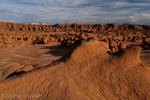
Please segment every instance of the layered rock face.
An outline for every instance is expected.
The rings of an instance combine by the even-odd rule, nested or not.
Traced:
[[[85,31],[93,32],[99,30],[122,30],[137,29],[150,29],[150,27],[149,26],[141,25],[137,26],[133,25],[125,25],[109,24],[93,24],[95,25],[89,24],[63,24],[47,25],[39,25],[23,24],[18,24],[7,22],[0,22],[0,29],[1,33],[3,31],[16,31],[31,32],[61,32],[73,30],[78,32],[79,30],[80,32],[82,28]]]

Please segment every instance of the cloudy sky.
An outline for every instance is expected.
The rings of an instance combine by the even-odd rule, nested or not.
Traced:
[[[150,25],[150,0],[0,0],[0,21],[7,21],[17,23],[26,23],[26,24],[30,22],[43,22],[47,24],[66,23],[89,23],[93,24],[98,23],[113,23],[122,24],[126,23],[137,24],[143,24]]]

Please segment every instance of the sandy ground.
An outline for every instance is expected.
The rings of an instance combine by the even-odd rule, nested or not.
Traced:
[[[1,51],[0,58],[0,80],[2,80],[9,76],[11,74],[15,72],[26,72],[34,69],[39,68],[50,65],[52,63],[56,61],[66,54],[70,51],[70,48],[64,48],[60,47],[60,43],[59,42],[43,45],[34,45],[31,43],[24,41],[14,41],[13,43],[9,44],[0,43],[0,48],[1,46],[0,53]],[[140,57],[142,62],[149,67],[150,67],[150,50],[146,50],[142,49],[141,52]],[[134,44],[133,42],[132,44]]]
[[[150,67],[150,50],[142,50],[140,56],[141,60],[146,66]]]
[[[0,76],[0,80],[2,80],[4,79],[12,73],[16,72],[29,71],[33,69],[39,68],[50,64],[62,57],[63,55],[67,53],[67,50],[62,48],[61,50],[60,45],[60,43],[52,43],[49,45],[34,45],[30,43],[23,41],[14,41],[13,43],[9,44],[0,43]]]
[[[71,53],[67,53],[68,56],[65,55],[65,61],[60,60],[60,61],[57,65],[51,66],[46,64],[47,68],[34,70],[30,72],[16,77],[12,77],[5,80],[0,83],[0,87],[1,89],[0,94],[2,94],[2,100],[5,100],[10,94],[10,98],[14,98],[16,100],[22,99],[23,100],[29,99],[52,100],[50,99],[59,100],[129,100],[133,99],[138,100],[149,100],[150,96],[150,84],[149,86],[150,81],[149,77],[150,73],[150,68],[146,66],[141,62],[140,57],[141,47],[134,47],[123,50],[116,53],[109,54],[107,53],[108,49],[108,44],[103,42],[95,41],[90,41],[88,42],[84,42],[79,46],[76,47]],[[37,51],[41,53],[41,58],[45,56],[54,58],[52,54],[44,54],[49,49],[43,50],[43,46],[34,46]],[[13,95],[15,94],[22,95],[19,97]],[[18,59],[22,58],[19,55]],[[19,50],[17,54],[20,55]],[[23,54],[25,57],[25,50]],[[25,62],[22,60],[20,60],[20,62]],[[28,50],[32,50],[29,47]],[[9,50],[12,52],[14,50]],[[6,53],[5,56],[7,59]],[[39,57],[35,57],[37,59]],[[7,61],[5,58],[5,62]],[[24,48],[19,48],[22,49]],[[14,57],[9,57],[12,58]],[[19,64],[21,63],[16,63]]]

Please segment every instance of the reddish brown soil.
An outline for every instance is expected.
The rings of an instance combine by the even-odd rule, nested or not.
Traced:
[[[149,100],[150,96],[150,61],[149,57],[150,53],[150,26],[142,25],[134,26],[136,25],[127,25],[105,24],[98,24],[94,25],[88,24],[67,24],[45,25],[36,25],[16,24],[12,23],[0,22],[0,90],[1,88],[0,95],[1,95],[0,100],[7,99],[9,94],[11,99],[20,99],[22,100],[27,99],[56,100],[111,100]],[[33,95],[28,98],[24,95]],[[20,98],[14,94],[22,95]]]

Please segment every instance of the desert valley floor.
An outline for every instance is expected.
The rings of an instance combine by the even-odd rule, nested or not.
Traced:
[[[7,22],[0,22],[0,90],[0,100],[14,99],[15,100],[37,99],[42,100],[150,100],[150,31],[150,26],[142,25],[136,25],[126,24],[122,25],[112,24],[67,24],[45,25],[38,25],[18,24]]]

